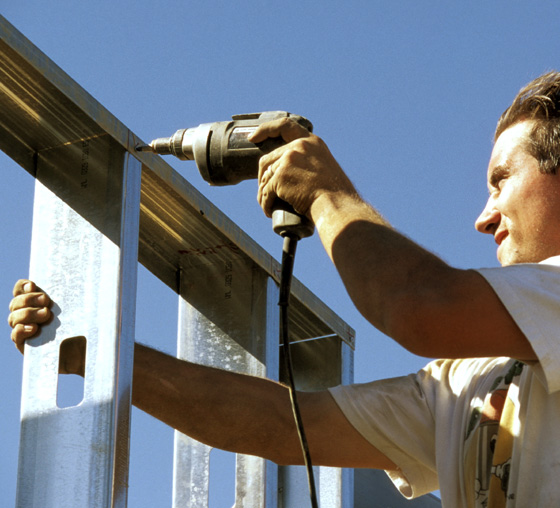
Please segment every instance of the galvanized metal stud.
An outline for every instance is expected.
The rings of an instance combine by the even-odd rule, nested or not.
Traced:
[[[49,293],[54,302],[54,320],[42,330],[40,336],[27,342],[25,349],[21,416],[22,420],[17,502],[19,508],[125,507],[127,490],[130,406],[134,331],[140,185],[140,163],[107,139],[98,138],[56,148],[38,156],[30,277]],[[85,338],[87,345],[83,399],[78,405],[63,408],[57,407],[57,389],[62,342],[75,337]],[[61,167],[72,167],[72,171],[63,175]]]

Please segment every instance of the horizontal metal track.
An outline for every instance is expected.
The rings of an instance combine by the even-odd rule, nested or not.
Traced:
[[[142,163],[139,261],[177,293],[180,274],[197,268],[215,269],[216,276],[220,276],[223,264],[231,260],[232,252],[241,259],[253,261],[256,269],[263,270],[277,281],[280,271],[278,262],[158,156],[148,153],[136,153],[134,148],[141,140],[0,15],[0,148],[35,177],[38,161],[49,163],[54,158],[62,173],[60,178],[76,183],[76,176],[69,173],[76,165],[65,167],[63,159],[64,148],[89,154],[89,146],[94,153],[96,145],[115,146],[128,151]],[[294,280],[292,285],[291,340],[337,335],[350,346],[354,346],[354,330],[298,281]]]

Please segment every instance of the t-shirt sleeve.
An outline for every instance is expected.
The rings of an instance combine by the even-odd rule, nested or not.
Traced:
[[[434,419],[417,376],[409,376],[362,384],[335,387],[330,389],[331,394],[352,425],[370,442],[398,466],[398,471],[386,471],[394,483],[404,497],[413,498],[438,489],[438,481],[435,462]]]
[[[499,268],[480,269],[478,271],[490,284],[530,343],[538,358],[539,362],[531,367],[550,394],[560,390],[560,265],[560,258],[556,257],[538,264],[522,264]]]
[[[389,476],[402,495],[408,498],[415,498],[438,489],[441,481],[450,492],[460,492],[465,470],[465,442],[470,426],[473,407],[483,403],[478,395],[488,393],[491,385],[509,362],[507,358],[482,358],[457,360],[437,360],[429,363],[424,369],[413,375],[368,383],[331,388],[330,392],[350,423],[373,445],[397,465],[398,471],[386,471]],[[500,368],[498,374],[488,375]]]

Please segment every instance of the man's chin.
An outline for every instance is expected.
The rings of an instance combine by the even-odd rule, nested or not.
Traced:
[[[497,253],[496,253],[498,261],[499,262],[501,266],[509,266],[507,265],[512,263],[508,263],[508,259],[506,254],[502,248],[501,244],[499,247],[498,245]]]
[[[503,267],[521,263],[530,262],[522,258],[524,258],[521,252],[514,250],[506,248],[502,243],[498,248],[497,253],[497,257],[499,262]]]
[[[515,250],[505,249],[502,250],[498,249],[497,256],[500,263],[503,267],[517,264],[528,263],[538,263],[552,256],[542,252],[538,253],[530,252],[523,252]]]

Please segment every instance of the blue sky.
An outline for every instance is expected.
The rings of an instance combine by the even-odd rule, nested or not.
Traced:
[[[546,70],[558,68],[559,39],[557,2],[541,2],[345,1],[169,1],[160,5],[144,0],[82,2],[22,0],[3,4],[1,14],[143,140],[172,134],[176,129],[229,118],[232,114],[281,109],[308,116],[365,198],[377,207],[395,227],[455,266],[466,268],[497,265],[493,239],[475,232],[472,224],[486,201],[485,172],[497,119],[521,86]],[[357,330],[356,381],[406,374],[423,366],[426,360],[412,356],[373,329],[353,307],[316,236],[299,245],[295,275]],[[28,272],[33,184],[32,177],[0,153],[1,256],[0,291],[6,311],[13,283]],[[135,410],[133,418],[130,506],[168,506],[171,493],[171,431]],[[6,506],[14,505],[15,493],[22,359],[9,340],[9,326],[1,319],[0,366],[2,453],[0,459],[0,490]],[[255,201],[256,182],[245,182],[234,188],[209,188],[191,163],[168,160],[186,178],[277,258],[282,246]],[[141,269],[138,302],[146,311],[137,324],[137,339],[169,351],[174,351],[176,299]]]

